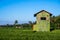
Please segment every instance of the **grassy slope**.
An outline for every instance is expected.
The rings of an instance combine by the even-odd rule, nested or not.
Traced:
[[[25,30],[13,28],[0,28],[0,40],[60,40],[60,30],[58,30],[55,32],[56,31],[48,32],[34,32],[30,30],[27,31]]]

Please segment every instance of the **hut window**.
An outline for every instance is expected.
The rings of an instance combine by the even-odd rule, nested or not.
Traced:
[[[41,17],[41,20],[46,20],[46,17]]]

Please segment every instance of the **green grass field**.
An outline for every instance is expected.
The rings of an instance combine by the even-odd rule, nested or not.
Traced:
[[[0,40],[60,40],[60,30],[55,30],[51,32],[34,32],[31,30],[26,30],[13,28],[0,28]]]

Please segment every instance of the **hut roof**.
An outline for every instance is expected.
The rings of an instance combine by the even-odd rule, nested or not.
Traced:
[[[38,16],[36,15],[44,11],[45,12],[51,15],[49,16],[53,16],[52,15],[51,13],[44,10],[42,10],[40,11],[35,14],[34,13],[34,17]]]

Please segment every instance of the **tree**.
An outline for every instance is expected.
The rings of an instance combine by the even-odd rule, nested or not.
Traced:
[[[60,15],[56,17],[56,22],[58,29],[60,29]]]
[[[53,16],[51,18],[51,24],[50,22],[51,26],[51,29],[54,29],[52,30],[56,29],[56,19],[55,18],[57,17]]]
[[[54,29],[58,28],[56,29],[60,29],[60,14],[59,16],[55,16],[51,17],[51,27],[55,28]]]
[[[33,24],[32,21],[29,21],[29,24]]]
[[[17,25],[18,24],[18,20],[15,20],[15,23],[13,24]]]
[[[16,28],[18,24],[18,20],[15,20],[14,25]]]
[[[9,24],[5,25],[8,27],[9,27]]]
[[[31,28],[33,25],[32,21],[29,21],[29,27]]]

